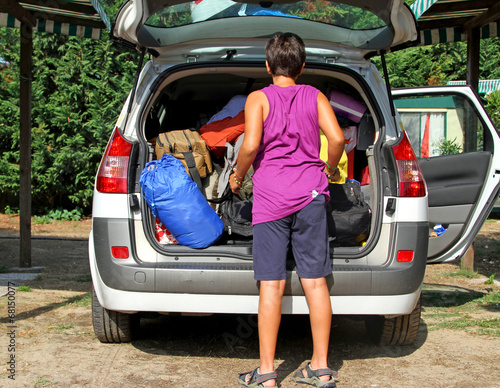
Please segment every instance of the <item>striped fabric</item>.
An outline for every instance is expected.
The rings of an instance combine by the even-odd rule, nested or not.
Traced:
[[[478,92],[481,94],[487,94],[496,90],[500,90],[500,79],[492,79],[490,80],[479,80],[479,85]],[[449,85],[458,85],[456,86],[466,85],[466,81],[450,81],[446,84]]]
[[[442,28],[438,29],[424,30],[420,31],[421,45],[430,45],[432,44],[443,43],[465,41],[467,40],[467,34],[461,32],[461,27],[454,27],[450,28]],[[480,30],[480,38],[483,39],[495,37],[499,37],[500,26],[500,22],[494,22],[483,26]]]
[[[94,9],[95,9],[108,30],[111,31],[111,24],[106,14],[99,1],[100,0],[90,0],[91,3]]]
[[[420,31],[420,45],[429,45],[441,43],[458,42],[467,40],[467,34],[461,32],[461,26],[455,27],[427,29]],[[427,16],[423,14],[434,4],[440,0],[416,0],[410,7],[417,19],[421,18],[421,21],[425,20],[427,22],[440,17],[438,15]],[[499,37],[500,25],[500,21],[496,21],[483,26],[480,30],[480,38],[483,39],[495,37]],[[446,18],[450,19],[454,17],[465,16],[475,16],[480,10],[459,11],[456,15],[451,11],[446,12]]]
[[[58,22],[42,19],[36,19],[37,23],[33,30],[40,32],[47,32],[71,36],[75,36],[96,39],[101,39],[101,29],[67,23]],[[21,23],[12,15],[5,13],[0,13],[0,26],[7,27],[20,28]]]
[[[417,19],[435,3],[439,0],[416,0],[410,7],[416,18]]]

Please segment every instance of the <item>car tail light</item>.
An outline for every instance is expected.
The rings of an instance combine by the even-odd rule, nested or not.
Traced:
[[[120,134],[117,128],[115,128],[110,143],[109,143],[103,158],[97,176],[96,187],[97,191],[107,193],[128,193],[128,188],[127,179],[130,154],[132,148],[132,144],[124,139]]]
[[[426,195],[426,188],[424,179],[417,159],[405,132],[404,131],[402,140],[392,148],[396,161],[398,169],[399,181],[399,190],[398,197],[422,197]]]
[[[410,250],[399,250],[397,254],[397,262],[410,262],[413,260],[414,256],[414,252]]]
[[[117,259],[127,259],[129,256],[129,252],[128,247],[124,246],[114,246],[110,249],[112,249],[112,256]]]

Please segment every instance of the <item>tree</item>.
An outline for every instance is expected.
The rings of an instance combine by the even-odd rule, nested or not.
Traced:
[[[95,40],[42,33],[35,33],[33,45],[32,147],[32,189],[34,213],[44,213],[56,207],[70,209],[78,206],[89,212],[93,191],[94,176],[111,132],[133,82],[136,68],[136,54],[129,52],[110,42],[107,36],[100,40]],[[0,206],[17,207],[19,186],[19,30],[0,27],[0,40],[3,44],[2,58],[9,64],[0,69],[0,118]]]

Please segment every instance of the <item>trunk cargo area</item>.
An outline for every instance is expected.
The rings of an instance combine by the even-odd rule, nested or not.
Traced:
[[[184,130],[202,133],[216,122],[222,125],[240,125],[239,131],[244,125],[242,112],[247,94],[271,84],[272,80],[262,64],[224,66],[218,63],[212,67],[208,65],[198,66],[181,65],[166,70],[154,84],[155,90],[142,115],[140,127],[148,147],[147,161],[159,159],[162,153],[154,152],[161,134]],[[344,67],[310,69],[306,67],[303,74],[297,80],[297,84],[308,84],[317,88],[329,98],[338,120],[345,133],[347,164],[345,169],[349,183],[344,185],[356,185],[360,187],[361,200],[369,215],[363,222],[368,225],[360,233],[347,239],[331,237],[331,246],[351,248],[357,252],[363,249],[375,227],[373,213],[376,209],[377,178],[374,167],[373,153],[367,152],[373,145],[376,134],[376,126],[372,117],[370,105],[360,81],[359,74]],[[217,242],[208,248],[212,253],[220,251],[251,259],[252,249],[252,236],[235,232],[226,226],[225,231]],[[143,221],[156,244],[156,250],[173,250],[188,253],[191,249],[175,243],[175,239],[164,226],[160,226],[144,200],[143,205]],[[208,200],[221,197],[224,193],[218,186],[221,172],[225,168],[224,147],[210,149],[211,169],[201,180],[203,194]],[[238,200],[247,201],[251,199],[251,176],[247,175],[246,188]],[[336,193],[330,204],[343,195],[341,186],[330,183],[332,195]],[[209,202],[210,206],[221,216],[222,204]],[[251,203],[244,213],[251,213]],[[343,218],[341,207],[340,203],[338,213]],[[229,142],[234,145],[238,137]],[[162,134],[162,147],[165,141]]]

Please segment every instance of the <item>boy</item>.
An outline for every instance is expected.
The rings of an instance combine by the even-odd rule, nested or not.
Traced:
[[[248,96],[245,107],[245,136],[230,183],[233,192],[238,193],[245,175],[252,163],[255,171],[253,176],[254,276],[260,283],[258,323],[260,354],[260,367],[251,372],[240,374],[238,383],[250,387],[277,387],[274,360],[277,338],[281,317],[281,303],[286,281],[286,261],[288,246],[291,244],[299,275],[308,302],[313,340],[313,354],[310,363],[306,367],[295,372],[294,377],[297,382],[320,387],[335,387],[334,372],[327,367],[327,359],[332,315],[329,290],[325,279],[332,271],[329,251],[325,204],[329,200],[328,179],[339,180],[337,165],[344,148],[344,138],[333,111],[325,95],[312,86],[295,84],[305,65],[305,45],[299,36],[289,33],[278,33],[266,44],[266,66],[273,79],[273,84]],[[328,140],[328,160],[326,164],[319,158],[320,142],[320,128]]]

